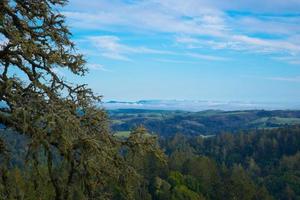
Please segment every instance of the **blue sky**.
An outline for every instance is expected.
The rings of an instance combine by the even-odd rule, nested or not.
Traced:
[[[79,52],[85,54],[90,72],[84,79],[69,78],[79,82],[86,82],[99,94],[104,95],[104,100],[175,99],[202,100],[237,101],[300,102],[300,0],[221,0],[128,0],[91,0],[87,1],[77,0],[71,0],[68,6],[63,9],[63,13],[67,18],[67,22],[70,27]],[[70,76],[63,71],[61,75]]]

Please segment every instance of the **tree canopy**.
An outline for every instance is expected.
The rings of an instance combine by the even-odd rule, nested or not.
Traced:
[[[9,159],[5,152],[5,142],[0,141],[0,148],[1,158],[8,162],[1,162],[1,175],[0,199],[15,199],[22,197],[26,199],[74,199],[76,195],[80,199],[111,199],[117,187],[123,187],[123,196],[128,199],[133,195],[130,189],[130,176],[139,177],[133,167],[127,162],[127,158],[131,152],[152,152],[160,156],[154,137],[145,137],[144,130],[139,129],[126,140],[119,140],[111,135],[108,130],[106,112],[97,106],[102,97],[96,95],[85,85],[79,85],[70,83],[58,74],[58,70],[68,70],[79,76],[84,76],[87,70],[83,56],[77,53],[74,44],[70,39],[71,34],[65,22],[65,18],[58,10],[59,6],[63,6],[68,2],[65,0],[0,0],[0,7],[0,99],[1,103],[0,118],[0,123],[6,127],[26,136],[27,142],[22,174],[10,170]],[[13,189],[11,180],[14,175],[22,178],[26,187],[20,183],[16,186],[17,194]],[[139,184],[136,180],[134,184]]]

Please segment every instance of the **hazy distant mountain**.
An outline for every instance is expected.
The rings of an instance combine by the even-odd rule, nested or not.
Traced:
[[[287,102],[289,103],[279,102],[253,102],[231,101],[226,102],[224,101],[213,101],[191,100],[142,100],[138,101],[108,101],[103,103],[103,106],[108,109],[144,109],[167,110],[181,110],[192,111],[215,110],[222,110],[226,111],[239,110],[247,110],[260,109],[271,110],[300,109],[300,103],[295,103]]]

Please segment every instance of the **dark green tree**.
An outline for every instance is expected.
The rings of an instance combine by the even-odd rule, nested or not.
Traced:
[[[17,199],[15,192],[17,190],[24,195],[23,199],[52,199],[61,200],[72,199],[76,196],[82,199],[111,199],[116,193],[115,187],[123,187],[123,196],[127,199],[131,199],[134,188],[128,186],[128,177],[134,178],[136,174],[134,168],[126,160],[120,151],[124,148],[134,150],[156,151],[155,139],[144,138],[143,133],[134,135],[126,140],[118,140],[108,132],[106,112],[96,106],[102,98],[96,95],[85,85],[71,84],[57,74],[57,70],[70,70],[74,75],[82,76],[86,75],[85,61],[81,54],[76,53],[74,44],[70,39],[71,34],[65,24],[65,18],[58,10],[59,6],[63,6],[68,2],[64,0],[0,0],[0,7],[0,99],[1,103],[0,118],[0,123],[4,124],[6,128],[14,129],[19,134],[25,135],[28,140],[27,155],[24,159],[25,164],[22,173],[12,171],[5,173],[1,173],[0,190],[0,199]],[[10,180],[15,186],[14,190],[6,181]],[[4,168],[9,170],[9,166],[1,162]],[[13,181],[13,177],[17,177],[23,181]],[[26,187],[21,186],[20,182],[25,182]],[[0,149],[6,146],[1,142]]]

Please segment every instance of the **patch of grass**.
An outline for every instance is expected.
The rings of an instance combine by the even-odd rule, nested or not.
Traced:
[[[300,118],[286,118],[278,117],[274,117],[277,123],[280,124],[284,124],[293,125],[300,124]]]
[[[245,115],[250,113],[246,111],[227,111],[229,112],[220,113],[220,115]]]
[[[131,131],[118,131],[113,135],[116,137],[120,138],[124,138],[125,139],[129,137],[131,133]],[[153,135],[149,133],[147,133],[143,136],[147,137],[151,137]]]
[[[257,126],[259,128],[274,128],[274,126],[277,127],[277,126],[279,127],[283,125],[295,125],[300,124],[300,118],[296,118],[278,117],[263,117],[248,123]],[[270,127],[270,124],[272,124],[272,126]]]
[[[121,120],[117,120],[115,119],[111,121],[112,123],[113,124],[120,125],[124,123],[125,122]]]
[[[131,132],[129,131],[118,131],[113,135],[120,138],[128,138]]]

